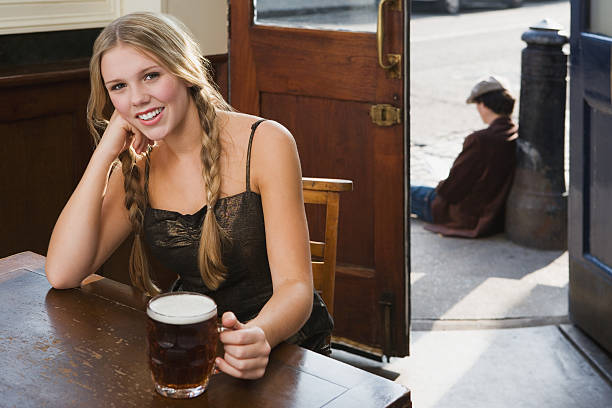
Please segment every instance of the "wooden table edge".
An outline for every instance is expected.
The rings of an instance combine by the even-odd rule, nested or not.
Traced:
[[[25,251],[0,259],[0,276],[4,275],[19,269],[27,269],[37,273],[41,273],[45,265],[45,256],[29,251]]]

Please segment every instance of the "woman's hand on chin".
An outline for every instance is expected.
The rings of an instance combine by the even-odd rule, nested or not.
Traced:
[[[124,118],[115,110],[112,115],[108,125],[102,137],[97,149],[105,151],[113,157],[116,157],[125,150],[132,146],[136,154],[140,154],[148,149],[148,145],[153,145],[154,142],[149,139],[141,132]]]

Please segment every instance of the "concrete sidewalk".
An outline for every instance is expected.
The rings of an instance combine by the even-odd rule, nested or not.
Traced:
[[[521,247],[507,240],[503,234],[476,240],[441,236],[425,230],[422,221],[412,218],[411,235],[412,328],[418,330],[429,329],[433,325],[440,328],[450,328],[460,324],[459,328],[510,327],[567,322],[568,307],[567,303],[568,289],[568,257],[565,251],[543,251]]]

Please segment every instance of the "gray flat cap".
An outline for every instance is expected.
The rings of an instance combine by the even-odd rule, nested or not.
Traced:
[[[508,89],[505,84],[507,83],[504,78],[499,77],[489,76],[479,80],[479,82],[473,87],[469,96],[466,101],[466,103],[475,103],[475,98],[492,91]]]

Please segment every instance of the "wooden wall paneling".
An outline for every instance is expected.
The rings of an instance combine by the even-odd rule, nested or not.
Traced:
[[[245,7],[246,2],[238,3],[234,0],[229,0],[230,7],[229,11],[230,19],[230,48],[229,52],[230,64],[230,101],[233,107],[242,112],[253,114],[259,114],[259,91],[257,87],[257,75],[253,49],[250,43],[251,29],[254,11],[251,0],[249,6]]]
[[[86,104],[89,92],[87,69],[81,68],[14,75],[0,76],[0,151],[0,186],[2,194],[0,205],[0,257],[27,250],[45,254],[52,229],[61,210],[78,182],[92,150],[92,143],[84,122]]]
[[[225,100],[228,101],[229,91],[229,84],[228,80],[229,76],[228,67],[228,54],[220,54],[216,55],[206,56],[210,62],[212,67],[212,75],[213,79],[222,95]]]

